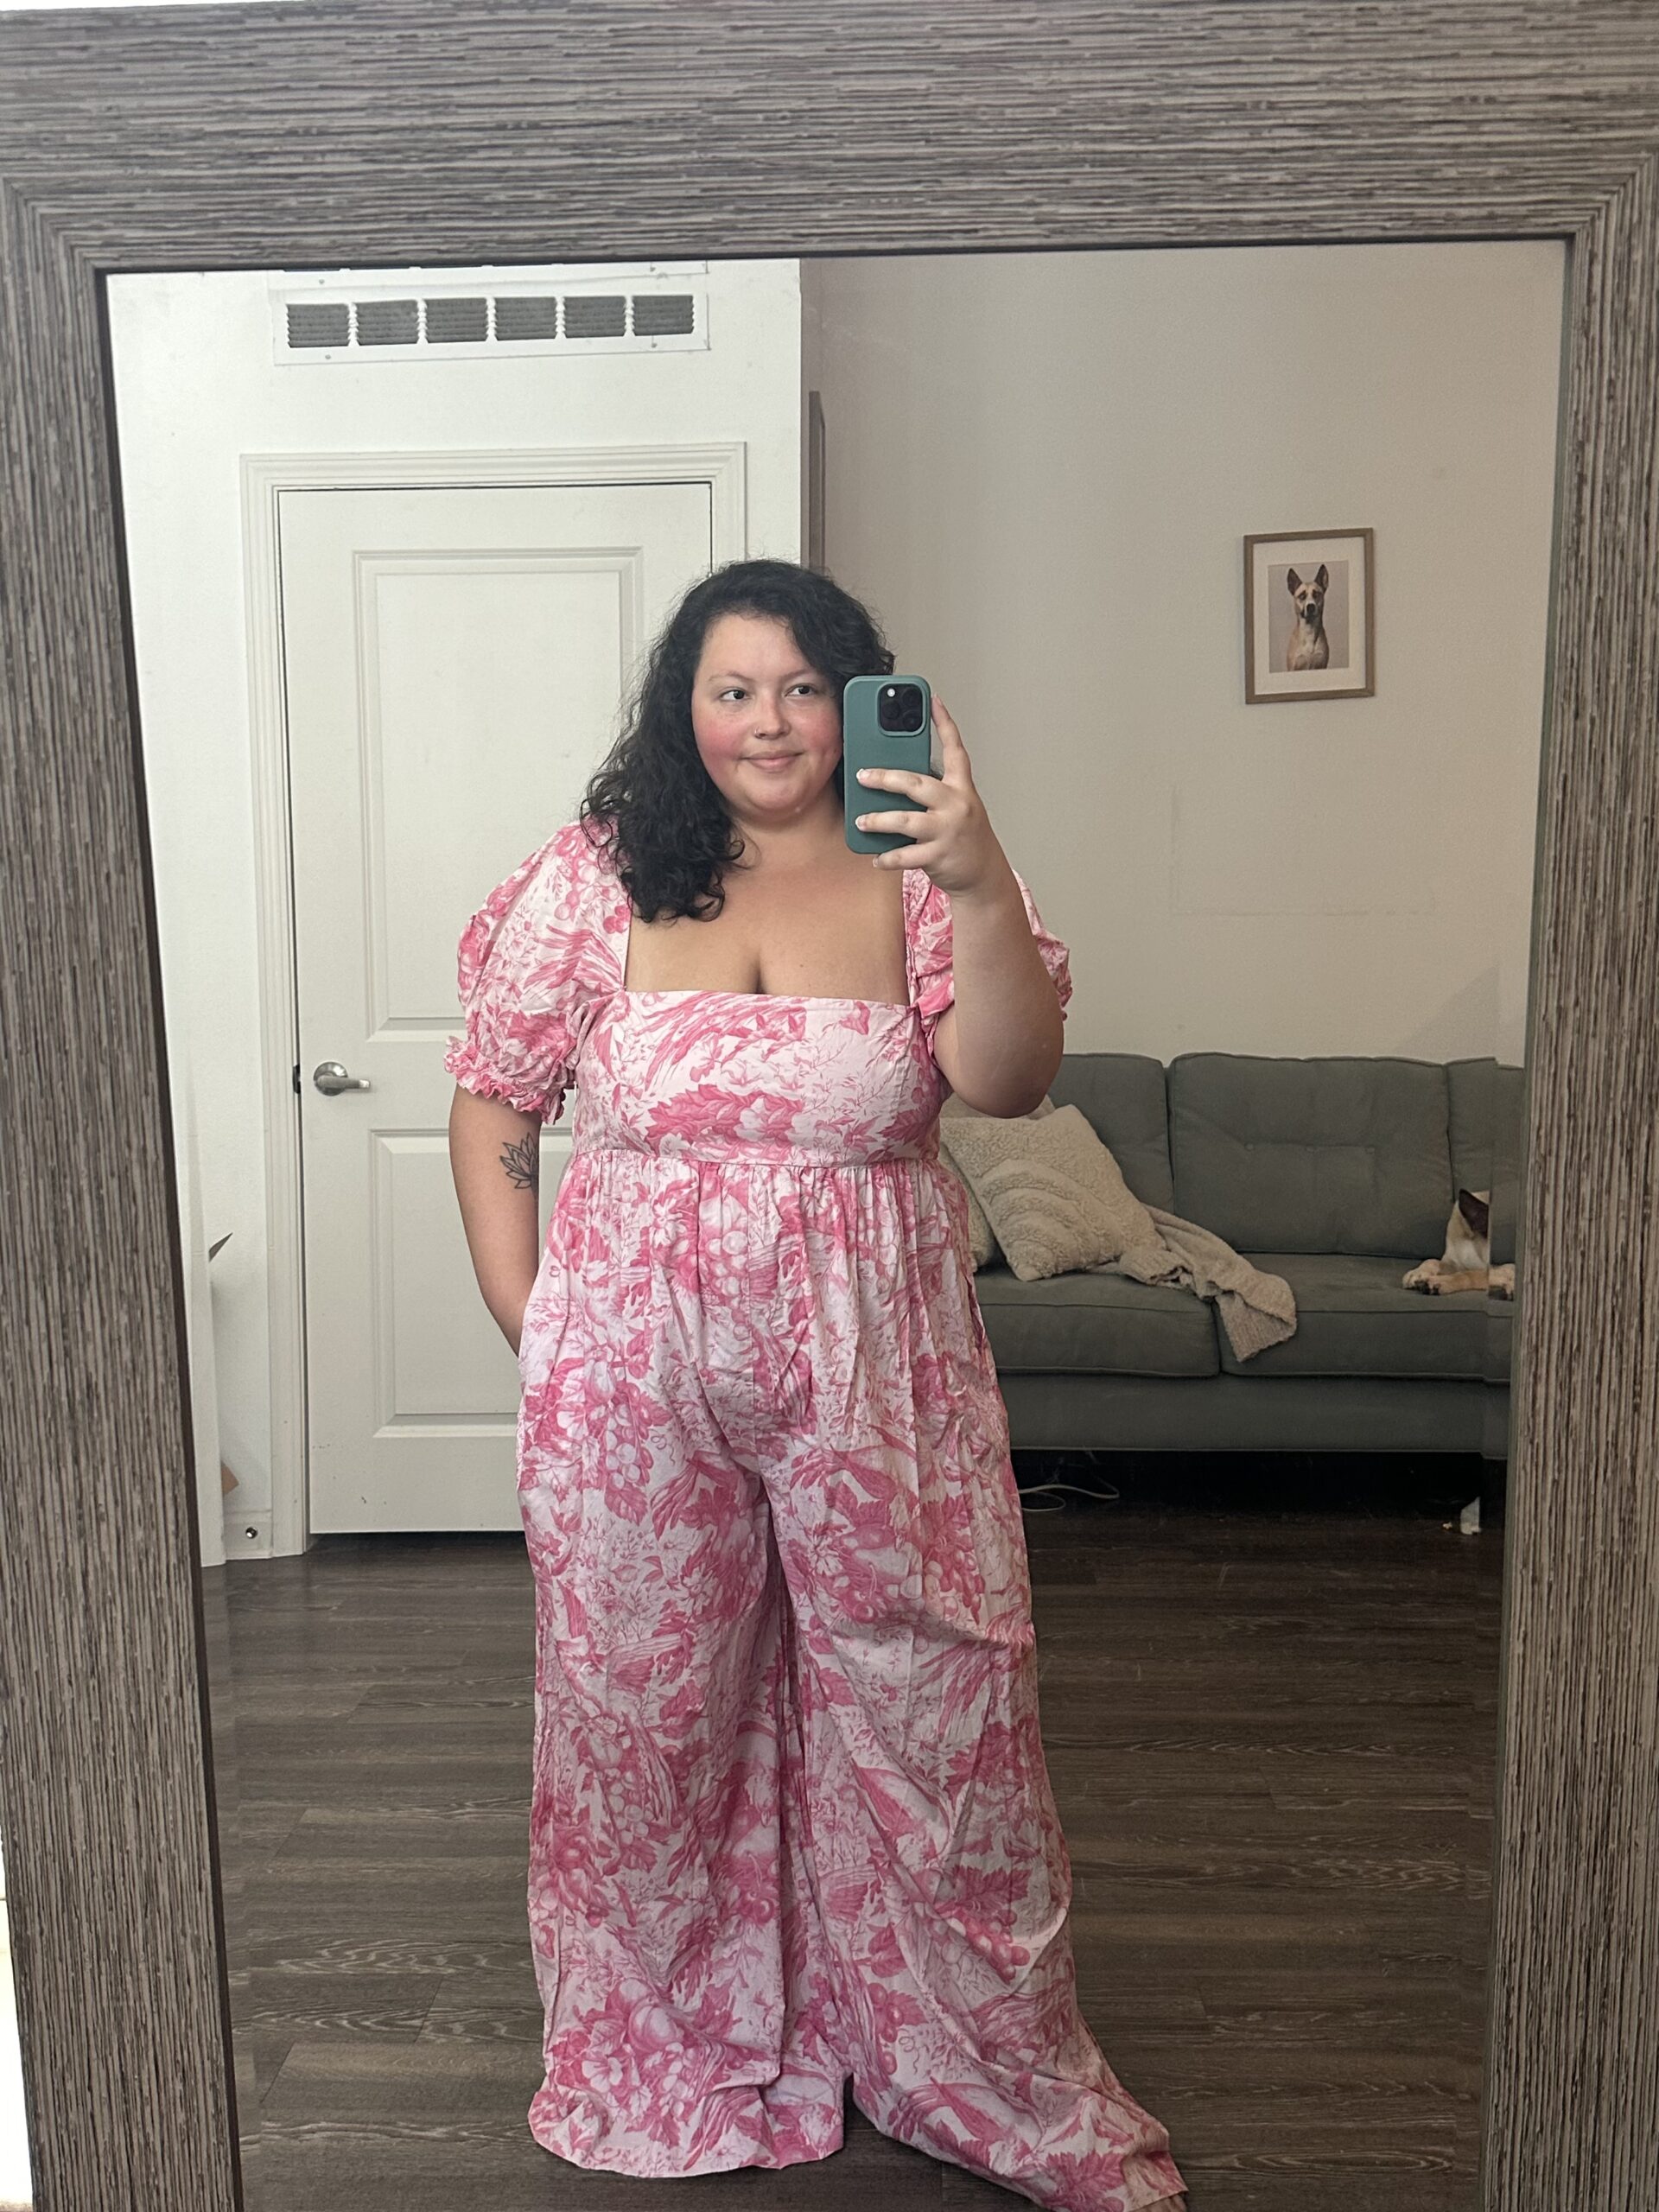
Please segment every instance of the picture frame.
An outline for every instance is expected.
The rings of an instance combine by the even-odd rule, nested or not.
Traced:
[[[1249,534],[1244,537],[1245,700],[1248,704],[1372,696],[1375,691],[1374,531],[1369,527],[1354,530]]]

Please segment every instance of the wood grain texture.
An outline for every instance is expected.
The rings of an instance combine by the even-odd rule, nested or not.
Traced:
[[[1632,2208],[1659,2203],[1659,705],[1655,684],[1658,627],[1659,193],[1651,159],[1578,237],[1573,256],[1560,547],[1535,905],[1527,1176],[1520,1227],[1529,1284],[1516,1313],[1505,1686],[1501,1708],[1500,1818],[1489,2044],[1491,2202],[1504,2208],[1568,2201]],[[1595,1287],[1591,1240],[1615,1258],[1612,1281]]]
[[[1654,701],[1659,19],[1645,0],[1326,5],[1317,16],[1275,0],[1007,6],[986,0],[633,0],[633,4],[374,0],[372,4],[0,16],[0,868],[4,1377],[0,1408],[0,1649],[7,1699],[0,1747],[25,2060],[41,2212],[219,2212],[238,2200],[194,1541],[181,1298],[146,823],[99,315],[105,271],[1567,234],[1573,243],[1563,512],[1536,921],[1523,1296],[1519,1311],[1483,2203],[1498,2212],[1567,2203],[1631,2212],[1658,2199],[1659,1933],[1659,737]]]

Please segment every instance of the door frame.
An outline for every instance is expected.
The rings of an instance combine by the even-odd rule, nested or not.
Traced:
[[[281,605],[280,501],[285,492],[374,489],[546,488],[626,483],[699,484],[710,491],[713,566],[745,556],[747,544],[747,443],[740,440],[525,449],[247,454],[241,462],[242,558],[245,584],[247,670],[266,1205],[266,1290],[269,1319],[270,1508],[265,1541],[226,1541],[226,1558],[302,1554],[310,1542],[300,1105],[292,1078],[299,1052],[288,725]]]

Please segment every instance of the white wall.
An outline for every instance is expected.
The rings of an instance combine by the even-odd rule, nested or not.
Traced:
[[[239,1478],[228,1506],[232,1550],[242,1519],[269,1511],[271,1418],[251,760],[238,465],[243,453],[539,448],[590,443],[747,440],[750,552],[799,556],[799,302],[798,264],[760,260],[712,265],[707,277],[709,350],[284,366],[273,362],[266,274],[254,271],[118,275],[108,280],[117,417],[171,1077],[178,1097],[187,1073],[194,1080],[203,1244],[232,1233],[210,1272],[220,1454]],[[555,277],[555,270],[514,267],[514,280]],[[526,823],[526,849],[550,825]]]
[[[1535,242],[835,259],[805,263],[805,378],[823,392],[828,441],[826,565],[882,616],[900,663],[930,677],[957,717],[999,837],[1075,957],[1068,1048],[1173,1054],[1192,1049],[1522,1058],[1555,454],[1564,247]],[[1371,526],[1376,531],[1376,696],[1370,699],[1244,705],[1242,538],[1249,533]]]

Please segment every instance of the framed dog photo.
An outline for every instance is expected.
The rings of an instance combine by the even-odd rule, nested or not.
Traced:
[[[1246,703],[1306,699],[1370,696],[1374,693],[1373,531],[1363,529],[1342,531],[1249,535],[1244,538],[1246,677]]]

